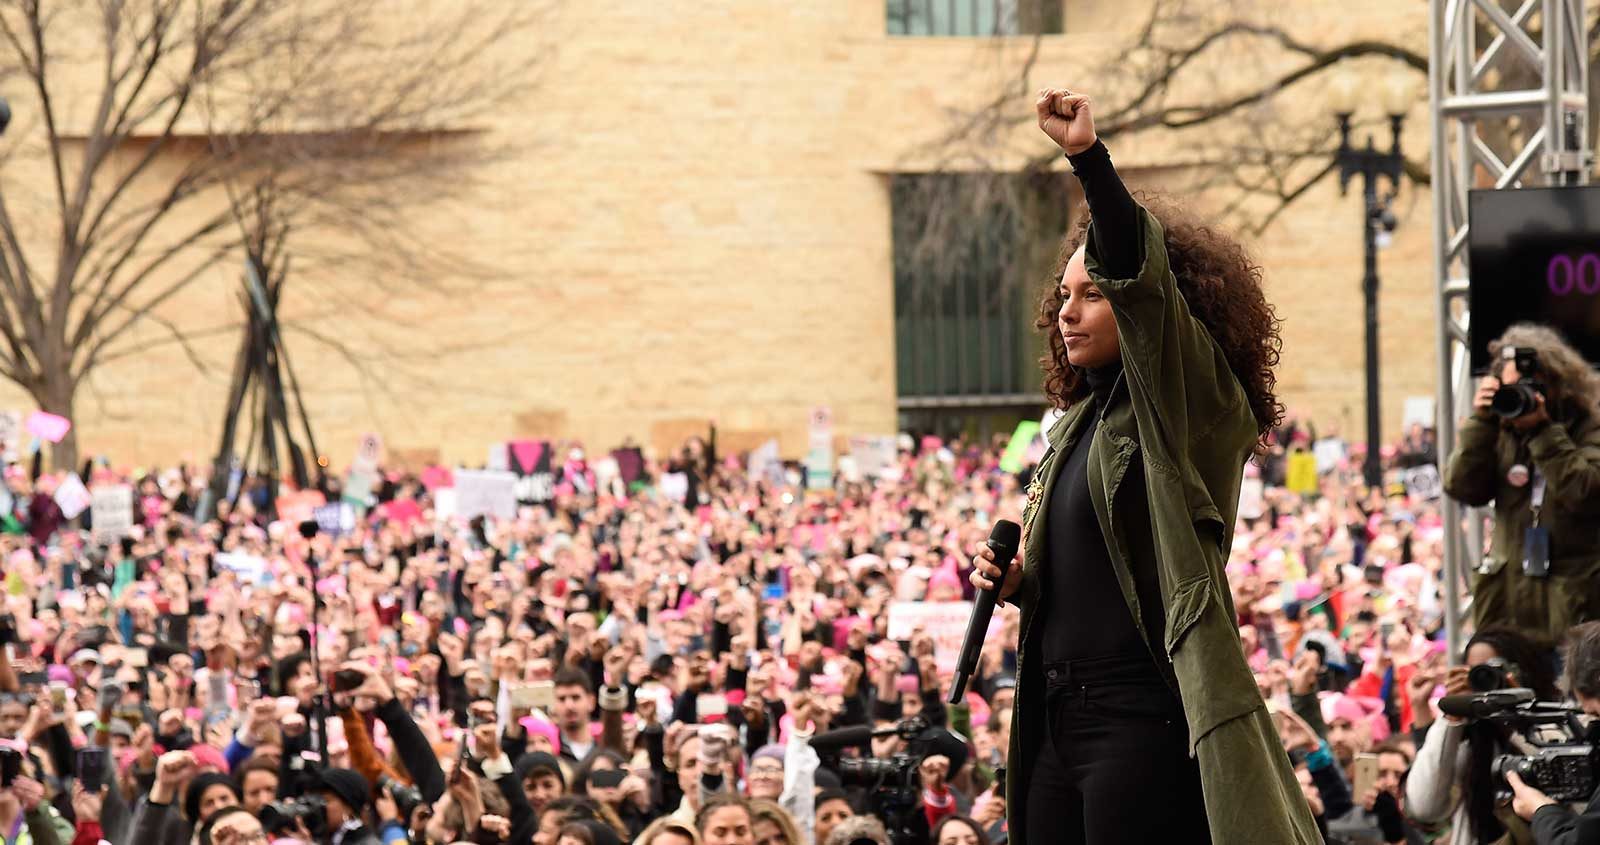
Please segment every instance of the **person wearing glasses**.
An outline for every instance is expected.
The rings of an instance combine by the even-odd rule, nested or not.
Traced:
[[[199,845],[266,845],[269,839],[260,822],[256,817],[241,807],[233,806],[218,811],[202,827],[198,836]]]

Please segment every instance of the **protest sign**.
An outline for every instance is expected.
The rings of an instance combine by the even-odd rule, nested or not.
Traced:
[[[362,436],[358,442],[358,448],[352,465],[353,469],[371,473],[376,472],[382,451],[382,439],[378,434],[369,433]]]
[[[231,571],[241,583],[261,585],[268,580],[268,568],[266,560],[259,556],[241,552],[224,552],[213,555],[213,560],[217,568]]]
[[[65,418],[60,416],[41,411],[36,411],[28,417],[26,424],[27,430],[33,435],[45,441],[52,443],[59,443],[65,436],[71,428],[71,422]]]
[[[831,489],[833,485],[833,419],[831,409],[827,407],[817,407],[812,409],[809,416],[808,435],[808,449],[805,463],[807,488],[815,490]]]
[[[919,628],[933,638],[935,647],[935,659],[940,671],[952,671],[956,664],[972,611],[972,603],[968,601],[946,602],[892,602],[889,606],[887,638],[891,640],[909,640]],[[997,616],[990,623],[989,635],[994,637],[1003,621]]]
[[[688,488],[688,478],[686,474],[679,472],[662,473],[659,482],[660,493],[672,500],[681,503],[686,500]]]
[[[133,525],[133,487],[127,484],[98,485],[91,490],[91,518],[95,543],[109,544],[130,533]]]
[[[1023,420],[1017,424],[1010,441],[998,465],[1001,470],[1014,474],[1022,471],[1024,458],[1033,442],[1034,438],[1040,434],[1041,423],[1030,420]]]
[[[552,450],[550,442],[539,440],[519,440],[506,443],[507,469],[516,476],[515,497],[516,501],[523,504],[546,504],[555,498],[555,474],[551,466]]]
[[[65,519],[74,520],[92,505],[92,497],[77,474],[69,473],[58,486],[53,499],[61,509]]]
[[[624,447],[612,451],[612,456],[616,462],[620,478],[625,485],[631,485],[642,480],[644,469],[644,461],[642,451],[637,447]]]
[[[317,523],[319,531],[333,537],[341,536],[353,530],[356,522],[355,508],[344,502],[336,502],[316,507],[313,511],[313,517]]]
[[[426,467],[422,472],[421,479],[424,488],[430,491],[435,491],[441,488],[452,487],[454,483],[451,471],[445,467],[435,465]]]
[[[1343,440],[1335,438],[1325,438],[1317,441],[1313,446],[1313,452],[1315,459],[1316,472],[1320,474],[1332,471],[1345,459],[1347,452],[1346,445]]]
[[[872,478],[882,478],[895,466],[898,454],[897,439],[895,435],[853,435],[849,438],[850,454],[854,459],[858,471],[864,476]]]
[[[1413,396],[1405,399],[1401,425],[1408,430],[1414,425],[1421,425],[1425,428],[1433,428],[1436,424],[1436,401],[1434,397],[1428,396]]]
[[[372,499],[372,492],[379,479],[376,472],[353,469],[347,476],[342,490],[341,501],[348,503],[359,511],[364,513],[371,503]]]
[[[1241,519],[1259,519],[1264,513],[1264,482],[1259,478],[1247,478],[1242,480],[1240,499],[1237,514]]]
[[[17,460],[20,455],[20,442],[24,435],[23,417],[20,411],[0,411],[0,448],[4,453],[4,460],[8,462]]]
[[[747,464],[747,471],[753,481],[765,481],[771,484],[780,485],[784,482],[778,440],[770,439],[751,452]]]
[[[502,519],[515,519],[517,506],[516,491],[518,480],[516,475],[509,472],[484,471],[459,469],[455,473],[455,515],[469,519],[481,515],[488,515]]]
[[[1435,465],[1429,464],[1404,470],[1404,483],[1409,496],[1414,500],[1423,501],[1431,501],[1436,500],[1443,494],[1442,483],[1438,469]]]
[[[1316,456],[1303,450],[1289,453],[1288,459],[1286,486],[1291,491],[1301,495],[1315,495],[1319,489]]]
[[[296,526],[314,518],[314,510],[327,502],[323,493],[317,490],[288,491],[279,495],[275,503],[278,520]]]

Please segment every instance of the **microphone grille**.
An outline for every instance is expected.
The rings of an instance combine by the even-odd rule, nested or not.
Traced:
[[[992,528],[991,539],[1013,548],[1020,544],[1021,534],[1021,526],[1015,522],[1008,520],[998,520]]]

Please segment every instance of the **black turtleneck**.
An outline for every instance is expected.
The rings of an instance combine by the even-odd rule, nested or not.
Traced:
[[[1069,451],[1052,490],[1046,522],[1045,602],[1043,608],[1042,657],[1047,662],[1118,656],[1146,656],[1150,653],[1122,594],[1091,499],[1087,472],[1090,450],[1104,405],[1122,374],[1120,362],[1084,372],[1092,389],[1093,415]],[[1153,569],[1145,579],[1134,573],[1142,609],[1147,620],[1151,609],[1160,610],[1159,588]],[[1144,497],[1146,487],[1142,464],[1136,457],[1123,478],[1116,496]],[[1155,608],[1145,608],[1146,601],[1154,601]],[[1150,590],[1140,581],[1152,581]]]

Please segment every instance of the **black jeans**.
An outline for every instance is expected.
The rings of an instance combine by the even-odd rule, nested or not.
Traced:
[[[1187,728],[1181,706],[1148,657],[1106,658],[1045,664],[1047,741],[1038,748],[1029,776],[1026,811],[1028,840],[1073,845],[1112,845],[1116,843],[1154,843],[1180,845],[1211,843],[1197,764],[1187,753]]]

